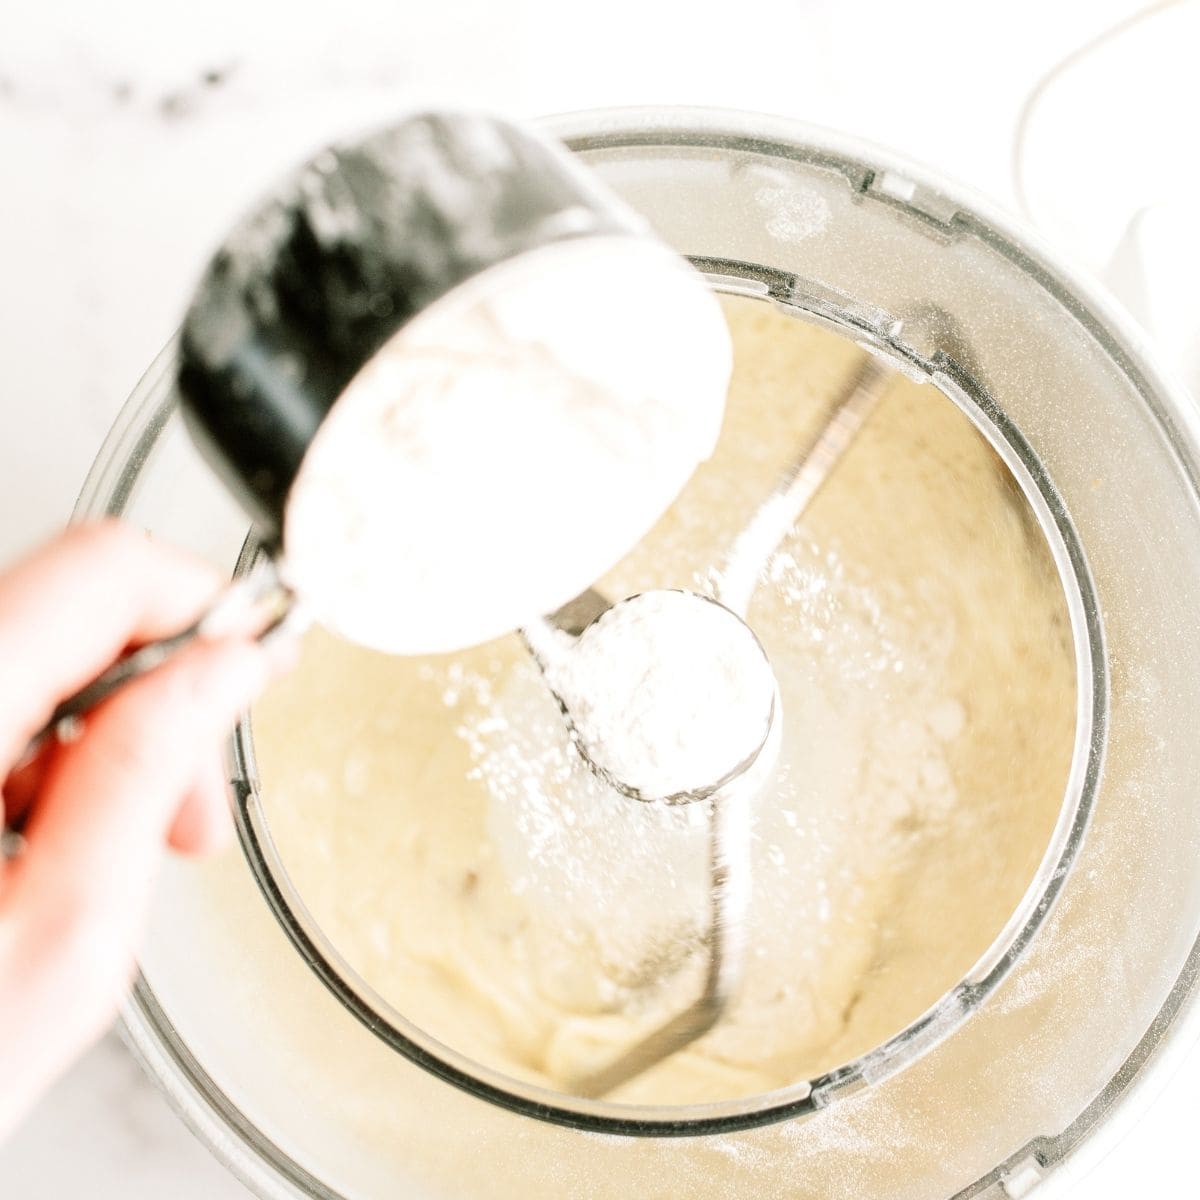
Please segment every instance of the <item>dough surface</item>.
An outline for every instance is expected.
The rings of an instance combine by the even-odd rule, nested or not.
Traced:
[[[747,977],[735,1008],[712,1034],[617,1093],[629,1102],[678,1103],[718,1100],[770,1090],[847,1062],[898,1032],[955,984],[997,937],[1035,875],[1062,802],[1074,732],[1074,670],[1065,600],[1042,536],[1008,472],[960,411],[938,392],[899,378],[799,525],[766,565],[748,620],[772,657],[785,717],[777,775],[756,801]],[[277,847],[299,895],[345,960],[408,1019],[464,1054],[510,1074],[559,1089],[686,1004],[699,985],[706,895],[703,822],[697,809],[642,806],[606,791],[573,752],[559,711],[515,634],[454,657],[391,658],[362,651],[319,631],[310,635],[298,670],[260,702],[251,721],[264,799]],[[653,532],[597,586],[610,599],[654,587],[703,588],[739,530],[771,490],[855,373],[862,350],[751,299],[725,300],[735,348],[734,379],[720,445]]]

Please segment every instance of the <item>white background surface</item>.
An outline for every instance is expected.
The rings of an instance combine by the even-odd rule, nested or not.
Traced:
[[[129,0],[96,4],[0,2],[0,562],[63,522],[100,440],[136,379],[174,328],[203,258],[231,220],[284,166],[328,138],[420,105],[486,106],[519,115],[621,104],[694,103],[773,111],[854,132],[926,162],[1012,206],[1011,145],[1020,104],[1042,73],[1091,36],[1143,6],[1129,0],[1008,0],[1005,4],[823,0],[741,0],[728,6],[622,0],[590,5],[512,0],[444,0],[439,4],[341,0],[335,5],[219,0],[185,6]],[[246,1195],[177,1122],[112,1038],[92,1053],[46,1100],[0,1155],[0,1195],[32,1200],[73,1196],[229,1200]],[[1194,1055],[1144,1121],[1078,1192],[1096,1200],[1128,1195],[1195,1195],[1191,1145],[1200,1120],[1200,1059]],[[1066,163],[1096,131],[1082,105],[1059,121],[1050,159]],[[1139,112],[1133,133],[1194,142],[1185,111]],[[1114,247],[1094,244],[1067,247],[1099,266]],[[1138,96],[1139,79],[1121,78],[1108,91]],[[1070,172],[1052,184],[1061,205]]]

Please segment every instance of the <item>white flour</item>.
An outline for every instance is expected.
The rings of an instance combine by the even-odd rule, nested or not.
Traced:
[[[326,418],[306,455],[289,498],[283,548],[290,575],[322,623],[357,642],[394,653],[442,653],[485,642],[567,602],[623,556],[650,528],[716,444],[733,356],[719,305],[695,270],[654,242],[629,238],[593,238],[552,246],[494,268],[446,296],[408,324],[356,378]]]
[[[747,625],[727,609],[697,594],[675,590],[652,590],[616,604],[575,639],[563,639],[546,659],[547,680],[566,706],[579,741],[591,761],[614,780],[636,790],[644,800],[663,799],[708,789],[733,774],[759,751],[768,732],[775,689],[774,677],[760,645]]]

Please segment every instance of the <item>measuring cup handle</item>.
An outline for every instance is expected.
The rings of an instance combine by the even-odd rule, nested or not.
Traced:
[[[25,748],[23,759],[27,763],[50,737],[69,743],[82,732],[82,716],[128,683],[159,667],[194,641],[224,636],[235,631],[250,632],[263,644],[294,633],[308,619],[297,604],[294,591],[282,579],[273,558],[263,557],[219,594],[200,617],[178,633],[147,643],[108,668],[62,702]],[[24,853],[25,840],[19,830],[0,824],[0,863]]]
[[[23,759],[29,760],[49,737],[66,743],[79,736],[82,716],[130,682],[156,669],[192,642],[217,638],[235,631],[252,631],[261,645],[296,632],[308,621],[291,587],[282,579],[275,561],[264,556],[248,571],[223,590],[196,621],[173,635],[145,644],[117,662],[57,706],[48,721],[29,742]],[[18,830],[0,825],[0,860],[17,857],[24,850],[24,839]]]
[[[197,620],[175,634],[147,643],[115,663],[59,705],[29,744],[27,758],[50,736],[68,742],[78,735],[80,718],[129,682],[156,669],[194,641],[214,639],[237,630],[254,629],[257,640],[264,643],[292,631],[299,619],[293,590],[283,581],[273,560],[263,557],[249,571],[224,589]]]

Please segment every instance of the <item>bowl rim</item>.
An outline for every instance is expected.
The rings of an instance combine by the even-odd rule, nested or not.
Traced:
[[[587,1099],[526,1082],[466,1056],[409,1020],[362,978],[334,946],[292,882],[275,843],[261,798],[250,721],[240,723],[233,738],[234,819],[242,848],[259,890],[302,959],[345,1009],[390,1048],[439,1078],[479,1098],[526,1116],[586,1131],[638,1137],[667,1137],[724,1134],[808,1115],[903,1070],[961,1026],[1017,965],[1049,914],[1083,845],[1100,782],[1106,738],[1108,695],[1107,661],[1099,606],[1084,554],[1065,507],[1027,442],[975,382],[948,362],[924,361],[892,332],[892,319],[882,314],[876,329],[846,323],[841,330],[865,347],[886,336],[887,344],[872,346],[912,375],[919,371],[968,417],[1005,463],[1034,514],[1056,564],[1070,618],[1076,667],[1075,728],[1070,765],[1056,822],[1036,870],[1010,917],[962,978],[897,1032],[857,1057],[811,1077],[768,1092],[705,1104],[637,1105],[604,1099]],[[766,297],[796,311],[803,296],[794,277],[753,267],[754,272],[772,276]],[[245,543],[234,574],[249,571],[261,550],[252,535]],[[721,280],[740,276],[746,265],[706,260],[699,267],[718,266]],[[832,305],[822,303],[819,318],[825,326],[839,325]]]

